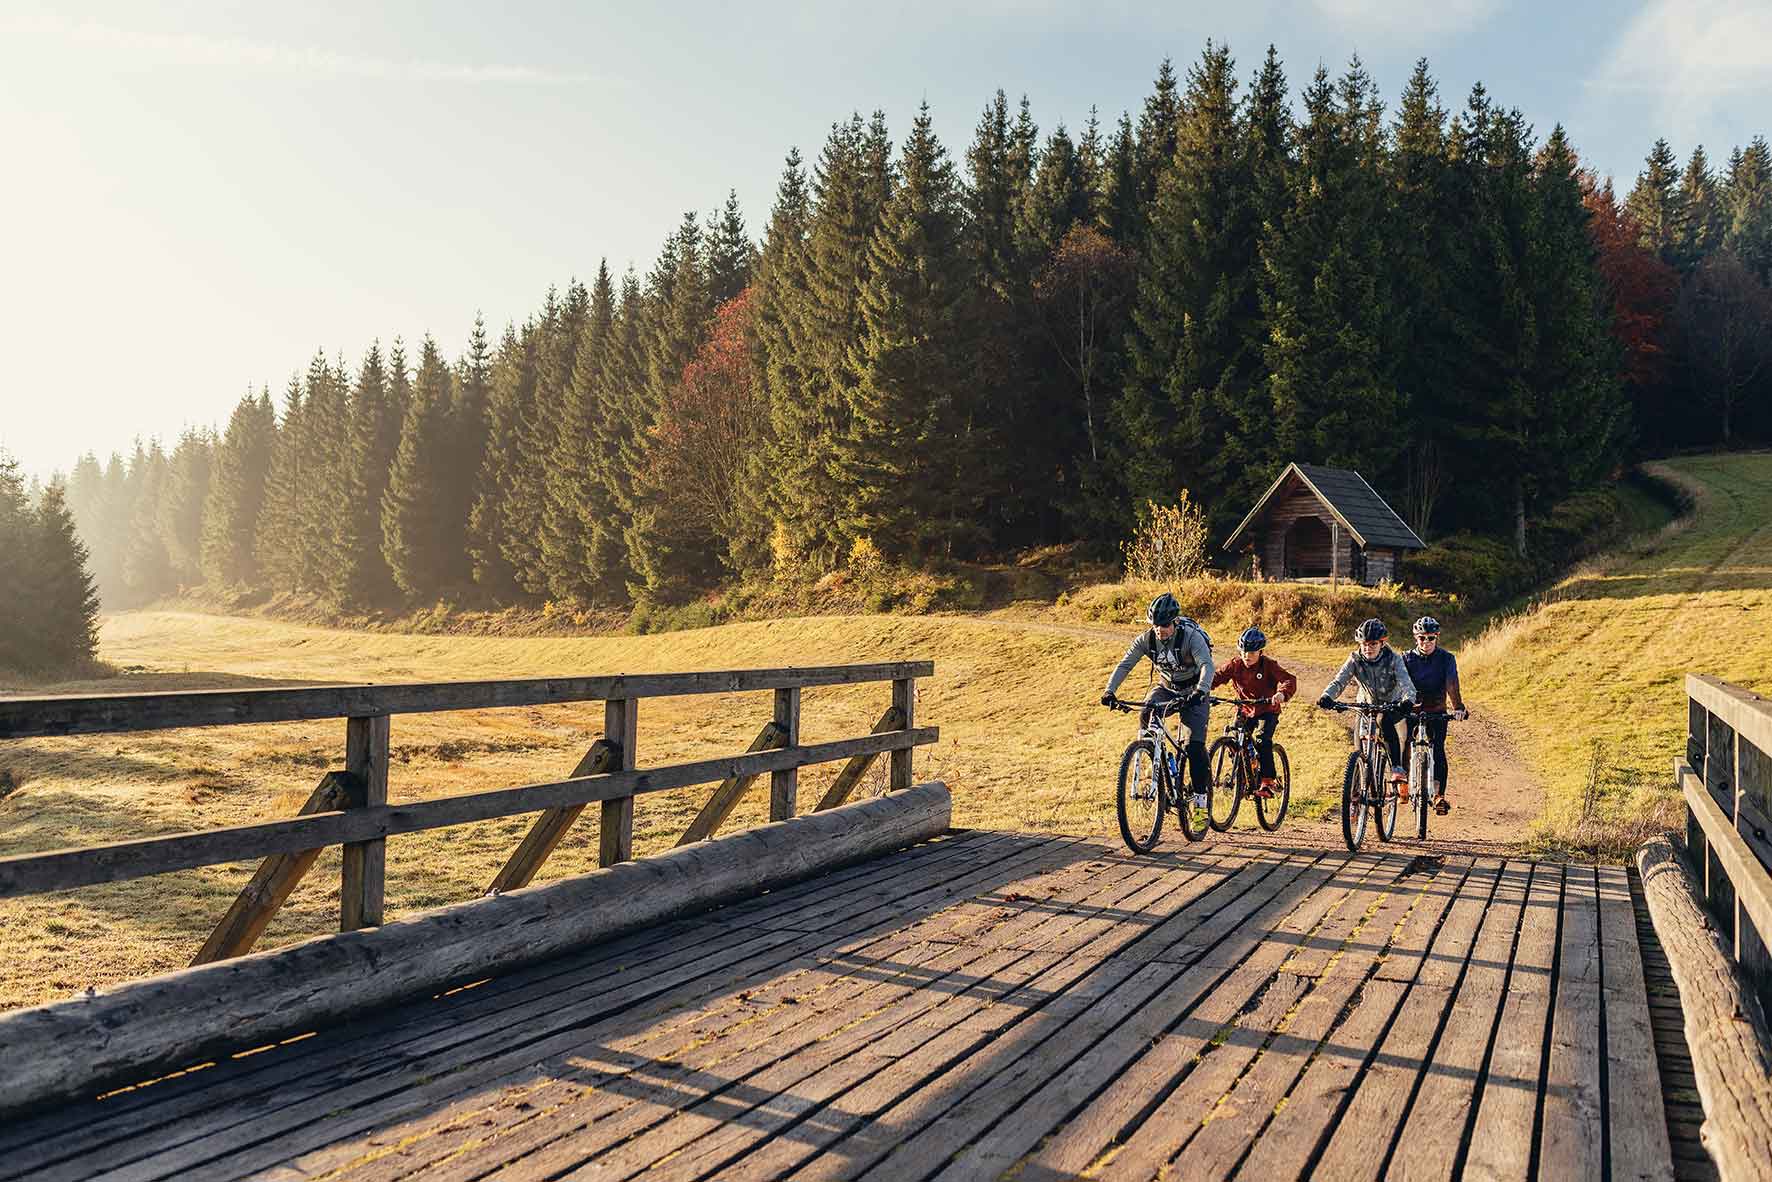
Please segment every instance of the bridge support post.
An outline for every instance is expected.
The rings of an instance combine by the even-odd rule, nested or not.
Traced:
[[[774,722],[781,747],[793,747],[799,744],[801,701],[801,691],[798,686],[775,690],[774,698]],[[771,787],[769,819],[773,822],[791,819],[796,814],[798,768],[789,768],[771,772]]]
[[[384,922],[385,867],[385,839],[378,839],[344,844],[341,883],[340,926],[342,932],[377,926]],[[373,807],[387,804],[390,733],[389,715],[347,718],[346,763],[362,794],[349,802],[350,807]]]
[[[893,680],[892,706],[898,712],[900,728],[908,730],[915,725],[915,681],[909,677]],[[912,765],[913,749],[906,747],[891,752],[889,789],[894,791],[908,789],[912,784]]]
[[[600,865],[605,867],[632,860],[632,843],[634,797],[628,796],[601,802],[599,835]],[[635,757],[638,699],[612,699],[605,702],[605,739],[615,745],[618,761],[616,771],[632,771],[636,766]]]

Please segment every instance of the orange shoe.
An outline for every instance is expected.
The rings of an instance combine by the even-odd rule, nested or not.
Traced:
[[[1275,795],[1276,781],[1273,777],[1265,777],[1260,780],[1256,794],[1259,799],[1270,799]]]

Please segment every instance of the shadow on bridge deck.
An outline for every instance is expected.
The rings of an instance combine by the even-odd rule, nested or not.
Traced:
[[[1464,854],[1425,858],[1229,840],[1132,859],[1110,844],[1075,838],[976,832],[962,834],[559,960],[26,1121],[0,1131],[0,1179],[325,1178],[957,1178],[1190,1177],[1543,1177],[1672,1176],[1625,872]]]

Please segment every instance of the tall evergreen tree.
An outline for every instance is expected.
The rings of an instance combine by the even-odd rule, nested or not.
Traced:
[[[602,409],[594,376],[601,365],[613,325],[613,288],[605,261],[599,265],[573,360],[573,369],[557,410],[555,443],[547,474],[548,501],[544,514],[543,544],[550,590],[554,596],[588,602],[593,597],[597,576],[589,551],[594,521],[605,512],[594,467],[595,440]]]
[[[157,526],[167,548],[174,580],[180,585],[195,586],[202,581],[201,556],[204,508],[211,483],[215,441],[211,431],[200,429],[183,431],[171,457],[167,489],[159,507]]]
[[[441,595],[460,587],[466,574],[466,550],[462,523],[455,522],[449,511],[452,451],[451,375],[435,342],[427,335],[422,346],[417,374],[383,508],[383,552],[397,585],[409,599]]]
[[[748,287],[757,258],[757,251],[748,234],[735,191],[730,191],[723,207],[718,215],[710,217],[705,233],[707,260],[707,283],[711,304],[717,306],[735,298]]]
[[[1127,244],[1142,253],[1145,228],[1157,200],[1158,185],[1162,174],[1174,157],[1178,123],[1181,113],[1180,87],[1171,60],[1166,57],[1160,65],[1151,94],[1146,98],[1136,128],[1134,158],[1134,176],[1136,193],[1135,218]]]
[[[267,470],[263,506],[258,518],[254,560],[267,590],[290,590],[299,586],[311,568],[310,556],[304,552],[299,510],[302,483],[311,475],[304,471],[304,389],[299,375],[293,377],[285,390],[282,413],[278,421]]]
[[[511,602],[521,594],[512,555],[520,552],[516,536],[520,490],[524,482],[520,467],[526,456],[524,441],[535,385],[537,328],[531,321],[520,334],[508,325],[492,365],[487,415],[488,427],[486,447],[476,482],[475,499],[469,514],[468,530],[473,580],[483,591],[499,602]]]
[[[1074,143],[1061,123],[1047,139],[1034,180],[1023,201],[1018,229],[1023,254],[1037,265],[1050,258],[1060,241],[1072,226],[1093,221],[1094,195],[1091,190],[1088,175]]]
[[[9,556],[9,561],[0,562],[0,670],[22,670],[35,667],[40,663],[37,640],[29,613],[34,606],[32,576],[36,555],[36,523],[17,464],[7,453],[0,452],[0,552]]]
[[[636,575],[628,551],[629,530],[639,503],[632,478],[643,462],[645,442],[638,414],[646,375],[645,360],[646,301],[636,275],[631,270],[622,277],[607,347],[598,357],[591,379],[598,401],[593,462],[597,504],[610,506],[592,521],[588,549],[590,567],[594,575],[593,595],[598,601],[612,603],[624,600]]]
[[[259,518],[265,502],[267,478],[277,431],[275,415],[267,389],[255,396],[249,392],[236,406],[217,449],[209,489],[204,505],[200,563],[206,582],[215,587],[252,586],[259,580],[256,552]]]
[[[176,591],[176,584],[171,559],[159,527],[161,506],[170,485],[170,464],[158,440],[151,440],[145,447],[138,441],[130,466],[131,506],[123,569],[126,602],[134,604],[144,603]]]
[[[1745,150],[1739,150],[1732,156],[1725,187],[1724,202],[1726,213],[1723,247],[1738,257],[1762,283],[1772,285],[1772,148],[1763,136],[1756,136]]]
[[[1100,215],[1103,229],[1113,241],[1122,246],[1134,246],[1141,225],[1136,142],[1130,115],[1122,114],[1106,152],[1101,174]]]
[[[1674,245],[1674,253],[1680,265],[1689,269],[1721,246],[1726,226],[1726,213],[1716,180],[1703,146],[1694,149],[1682,174],[1675,202],[1682,212],[1682,218]]]
[[[52,481],[45,489],[35,512],[36,536],[31,548],[30,595],[26,602],[31,616],[25,640],[38,650],[39,663],[53,668],[92,658],[96,652],[99,600],[95,583],[88,566],[89,555],[75,528],[73,517],[66,504],[63,484]]]
[[[1680,171],[1672,149],[1665,139],[1658,138],[1646,159],[1644,168],[1626,201],[1626,208],[1639,226],[1642,247],[1655,253],[1665,262],[1676,263],[1677,245],[1683,234],[1684,212],[1681,202]]]

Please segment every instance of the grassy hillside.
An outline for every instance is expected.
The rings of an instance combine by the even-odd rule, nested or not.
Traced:
[[[1556,846],[1617,852],[1643,830],[1678,815],[1669,761],[1682,750],[1686,715],[1683,681],[1686,672],[1709,673],[1762,693],[1772,691],[1772,453],[1686,458],[1653,467],[1653,473],[1682,487],[1694,501],[1692,515],[1618,553],[1587,564],[1549,590],[1535,607],[1497,622],[1460,656],[1469,694],[1508,719],[1530,765],[1546,785],[1548,798],[1542,837]]]

